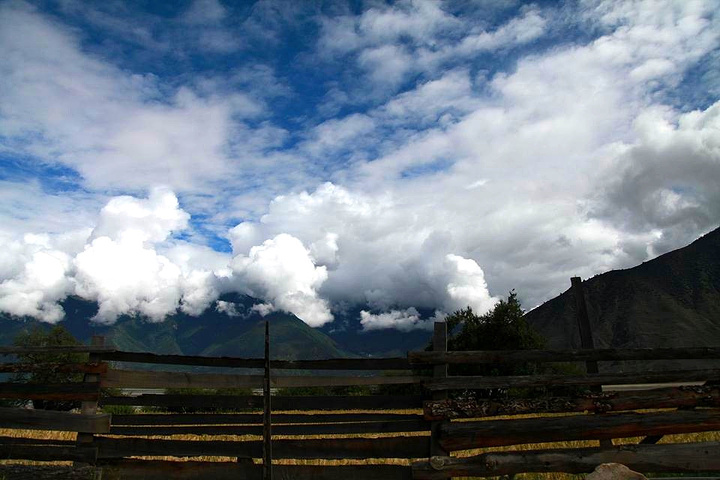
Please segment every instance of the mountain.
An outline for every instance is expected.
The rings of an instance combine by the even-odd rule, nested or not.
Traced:
[[[179,313],[169,316],[163,322],[152,322],[141,316],[122,316],[112,325],[103,325],[90,321],[97,311],[97,304],[74,297],[69,297],[62,302],[67,318],[61,322],[78,340],[87,343],[92,335],[104,335],[107,341],[123,351],[144,351],[162,354],[176,354],[214,356],[260,357],[264,356],[264,320],[270,320],[271,346],[271,357],[279,359],[316,359],[349,357],[356,356],[345,350],[329,337],[318,330],[310,327],[295,316],[284,312],[274,312],[264,317],[251,309],[257,301],[251,297],[236,294],[221,296],[220,301],[232,305],[232,316],[217,310],[217,303],[197,317]],[[49,325],[30,318],[17,319],[0,313],[0,344],[9,345],[20,331],[35,327],[50,328]]]
[[[685,247],[668,253],[630,269],[606,272],[583,282],[595,346],[599,348],[615,347],[689,347],[720,346],[720,229],[716,229]],[[527,321],[547,338],[551,348],[580,348],[573,293],[569,290],[526,314]]]

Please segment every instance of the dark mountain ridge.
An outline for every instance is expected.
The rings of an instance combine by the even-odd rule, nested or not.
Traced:
[[[667,253],[633,268],[607,272],[583,282],[594,343],[597,348],[699,347],[720,345],[720,229],[716,229],[683,248]],[[573,292],[569,290],[525,314],[528,322],[549,340],[549,348],[580,348],[580,340],[575,315],[575,306]]]

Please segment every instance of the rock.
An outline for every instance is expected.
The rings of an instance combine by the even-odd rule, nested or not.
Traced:
[[[627,466],[616,463],[605,463],[600,465],[590,474],[586,478],[586,480],[648,480],[645,476],[637,472],[630,470]]]

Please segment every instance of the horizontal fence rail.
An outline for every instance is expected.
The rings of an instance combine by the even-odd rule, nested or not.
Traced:
[[[104,361],[110,361],[191,366],[262,369],[264,365],[264,359],[224,357],[212,357],[173,355],[163,355],[148,353],[114,351],[100,355]],[[343,359],[309,360],[272,360],[273,370],[301,369],[306,370],[410,370],[415,368],[407,358]]]
[[[560,375],[556,374],[495,377],[481,376],[453,376],[427,382],[426,386],[431,390],[457,390],[480,389],[519,388],[556,386],[591,386],[659,383],[720,381],[720,369],[694,370],[664,371],[637,373],[628,372],[624,373],[604,373],[580,375]]]
[[[702,347],[693,348],[649,348],[627,349],[579,349],[557,350],[508,350],[486,351],[412,352],[408,353],[408,359],[411,364],[462,364],[466,365],[475,364],[505,364],[539,362],[614,361],[669,360],[720,360],[720,348]]]

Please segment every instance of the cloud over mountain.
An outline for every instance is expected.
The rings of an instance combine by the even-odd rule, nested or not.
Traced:
[[[0,3],[0,215],[0,310],[54,322],[63,317],[56,301],[72,293],[100,302],[99,321],[111,322],[119,315],[142,313],[157,321],[176,309],[196,315],[224,292],[239,291],[260,297],[263,312],[283,308],[313,325],[329,324],[336,313],[360,304],[367,328],[424,328],[419,311],[449,312],[469,305],[481,313],[513,287],[528,308],[566,289],[570,275],[588,277],[605,270],[633,265],[687,243],[720,223],[720,74],[720,24],[717,1],[588,0],[562,3],[407,1],[361,5],[334,1],[329,7],[261,0],[246,8],[227,2],[202,0],[159,8],[109,2],[91,4],[69,0],[56,5],[18,0]]]

